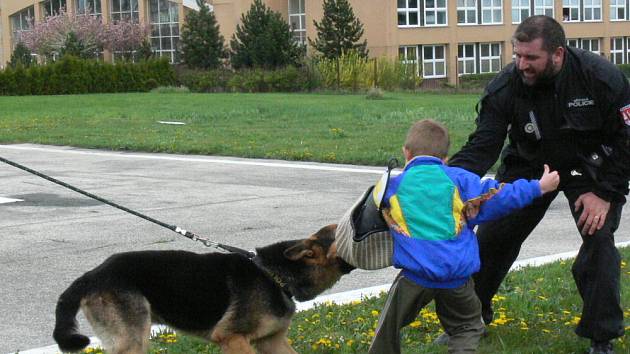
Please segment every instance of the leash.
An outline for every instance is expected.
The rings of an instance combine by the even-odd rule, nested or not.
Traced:
[[[151,222],[166,228],[192,240],[200,242],[207,247],[213,247],[220,250],[243,255],[250,259],[254,257],[256,253],[239,248],[215,242],[203,237],[201,237],[189,231],[183,229],[177,226],[168,224],[138,212],[130,209],[73,186],[49,176],[7,159],[0,157],[0,161],[37,176],[91,198]]]

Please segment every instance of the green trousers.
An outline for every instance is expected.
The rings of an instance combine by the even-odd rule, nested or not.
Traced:
[[[452,289],[442,289],[426,288],[418,285],[405,277],[400,273],[392,284],[383,310],[380,316],[374,339],[369,350],[369,354],[397,354],[401,352],[400,343],[400,330],[414,320],[421,309],[431,301],[435,299],[437,315],[445,331],[449,335],[448,348],[449,353],[475,353],[484,328],[481,318],[481,304],[474,291],[474,284],[472,277],[463,287]]]

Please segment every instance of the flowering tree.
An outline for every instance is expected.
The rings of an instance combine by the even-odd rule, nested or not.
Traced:
[[[97,53],[105,49],[118,52],[129,52],[139,47],[148,35],[149,31],[147,26],[126,21],[104,24],[99,17],[85,15],[69,14],[62,9],[58,14],[48,17],[44,20],[33,25],[30,31],[26,31],[21,34],[21,41],[33,52],[48,58],[63,52],[69,38],[76,40],[80,45],[82,52],[81,56],[92,57]]]

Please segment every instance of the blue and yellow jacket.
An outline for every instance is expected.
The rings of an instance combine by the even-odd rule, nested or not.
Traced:
[[[429,156],[418,156],[408,162],[401,174],[391,177],[381,203],[383,214],[389,226],[394,240],[393,263],[395,267],[403,269],[403,275],[421,286],[429,288],[456,288],[464,285],[471,275],[479,270],[480,264],[478,245],[473,229],[477,224],[497,219],[529,204],[542,194],[538,180],[518,180],[511,184],[502,184],[492,179],[481,180],[478,176],[463,169],[445,165],[440,159]],[[375,199],[383,192],[383,183],[378,183],[374,192]]]

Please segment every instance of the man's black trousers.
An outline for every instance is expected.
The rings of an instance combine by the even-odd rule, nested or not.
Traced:
[[[583,242],[572,268],[573,277],[583,301],[583,307],[581,319],[575,332],[580,336],[598,341],[604,341],[622,336],[624,331],[623,314],[620,304],[620,255],[614,244],[614,233],[619,225],[623,203],[612,202],[604,226],[592,235],[582,236]],[[547,194],[528,207],[499,220],[480,225],[477,232],[481,261],[481,270],[474,277],[477,293],[481,301],[483,320],[487,323],[492,321],[491,301],[518,255],[522,244],[543,217],[550,204],[559,192]],[[575,200],[585,191],[571,190],[564,190],[576,224],[582,210],[574,211]],[[553,238],[553,233],[546,237]]]

